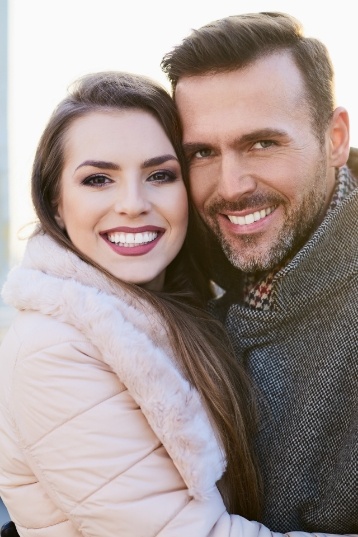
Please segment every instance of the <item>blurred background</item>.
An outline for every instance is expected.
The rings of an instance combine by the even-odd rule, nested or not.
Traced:
[[[350,0],[302,2],[298,0],[222,0],[210,3],[203,0],[188,3],[163,0],[139,0],[132,2],[117,0],[0,0],[0,286],[8,271],[20,259],[34,218],[29,195],[29,177],[35,149],[42,130],[56,104],[65,96],[67,87],[78,77],[89,72],[108,70],[123,70],[145,74],[159,81],[169,89],[169,85],[160,68],[161,58],[191,30],[213,20],[238,13],[262,11],[285,11],[297,17],[304,25],[307,34],[321,39],[328,47],[335,67],[338,104],[347,107],[351,118],[351,146],[358,146],[358,101],[351,71],[357,51],[357,39],[355,3]],[[14,313],[0,300],[0,340]],[[0,525],[9,517],[0,502]]]

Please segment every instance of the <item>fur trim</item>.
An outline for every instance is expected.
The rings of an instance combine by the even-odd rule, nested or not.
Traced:
[[[42,238],[48,247],[49,237],[37,237],[34,251],[30,239],[25,266],[12,269],[1,294],[5,302],[20,310],[34,310],[75,326],[99,350],[103,360],[116,372],[142,410],[153,430],[165,447],[194,498],[201,499],[206,497],[223,474],[225,466],[224,455],[198,394],[173,365],[171,357],[162,349],[161,340],[166,341],[163,347],[168,348],[165,330],[158,330],[156,334],[157,346],[150,336],[153,318],[146,310],[138,312],[121,288],[121,298],[98,290],[104,287],[97,280],[98,288],[88,286],[77,280],[83,262],[70,252],[66,252],[52,240],[52,254],[49,266],[62,264],[62,277],[42,272],[46,268],[46,256],[40,246]],[[41,256],[41,270],[31,267],[29,252],[33,260]],[[76,281],[70,274],[76,274]]]

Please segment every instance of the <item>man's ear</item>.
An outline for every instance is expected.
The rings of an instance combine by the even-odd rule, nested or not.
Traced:
[[[330,123],[329,142],[329,159],[331,167],[339,167],[346,164],[349,156],[350,147],[349,130],[349,119],[348,112],[342,107],[337,107],[334,112]]]

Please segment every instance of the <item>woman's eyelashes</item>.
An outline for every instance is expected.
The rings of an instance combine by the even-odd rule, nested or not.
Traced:
[[[148,176],[147,180],[148,182],[163,183],[170,183],[175,181],[178,177],[178,175],[174,172],[170,170],[161,170],[155,172]]]
[[[106,176],[102,174],[94,174],[85,178],[85,179],[80,183],[86,186],[97,187],[102,187],[108,184],[113,183],[113,180]]]
[[[161,184],[166,183],[172,183],[178,179],[178,174],[170,170],[160,170],[150,174],[145,180],[151,183]],[[114,182],[114,180],[107,176],[102,174],[92,174],[81,181],[82,185],[98,188],[105,186]]]

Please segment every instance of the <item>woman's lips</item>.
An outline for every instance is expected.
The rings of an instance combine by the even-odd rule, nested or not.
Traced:
[[[120,227],[100,233],[102,237],[117,254],[128,256],[144,255],[149,252],[155,247],[165,231],[165,229],[154,226],[143,226],[138,228]]]

